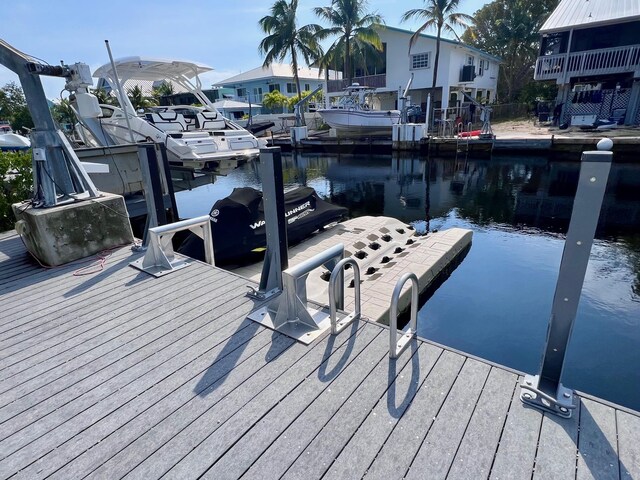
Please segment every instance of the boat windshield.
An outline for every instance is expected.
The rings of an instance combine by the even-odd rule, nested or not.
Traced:
[[[349,88],[338,100],[336,107],[345,109],[350,108],[370,109],[373,108],[373,104],[374,90],[368,89],[353,89]]]

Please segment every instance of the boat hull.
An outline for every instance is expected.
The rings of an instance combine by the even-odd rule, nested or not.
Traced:
[[[12,133],[8,133],[6,134],[0,134],[0,151],[13,151],[28,150],[31,146],[29,139],[20,135]]]
[[[317,111],[323,119],[330,127],[343,132],[363,133],[380,132],[390,132],[393,126],[400,123],[400,111],[396,110],[378,110],[322,109]]]

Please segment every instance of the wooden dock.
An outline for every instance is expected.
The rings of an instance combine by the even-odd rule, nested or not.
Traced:
[[[600,139],[607,136],[607,131],[602,131],[595,135],[576,136],[548,135],[537,137],[499,136],[493,139],[435,137],[421,139],[412,151],[417,154],[449,157],[464,154],[474,158],[489,158],[493,155],[524,153],[548,155],[551,160],[568,161],[579,161],[583,150],[593,150]],[[393,145],[390,136],[348,138],[327,136],[324,132],[311,135],[308,139],[302,140],[296,149],[305,152],[348,153],[370,153],[379,154],[393,152]],[[613,137],[613,151],[617,162],[637,162],[637,149],[640,144],[640,137]],[[278,146],[284,151],[294,151],[288,133],[269,138],[269,145]]]
[[[136,257],[127,247],[116,250],[94,274],[78,276],[80,264],[44,270],[32,261],[14,232],[0,237],[0,479],[163,478],[261,478],[394,479],[398,478],[615,479],[640,478],[640,416],[583,394],[573,418],[567,421],[523,406],[518,399],[520,374],[422,340],[413,342],[411,349],[394,362],[388,358],[388,329],[363,320],[335,337],[326,335],[308,347],[244,319],[256,305],[244,295],[248,281],[234,274],[199,263],[158,279],[127,266]]]

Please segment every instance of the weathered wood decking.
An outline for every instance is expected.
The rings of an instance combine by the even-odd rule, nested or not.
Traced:
[[[246,279],[199,263],[157,280],[127,266],[134,256],[127,248],[116,251],[99,274],[72,276],[78,265],[45,270],[31,262],[17,236],[0,234],[0,478],[55,479],[106,478],[286,478],[373,479],[418,478],[599,479],[640,478],[640,416],[584,396],[572,420],[564,420],[524,407],[517,398],[519,374],[420,340],[396,362],[388,360],[388,330],[376,324],[361,322],[337,337],[326,336],[308,347],[244,319],[255,305],[244,296]]]

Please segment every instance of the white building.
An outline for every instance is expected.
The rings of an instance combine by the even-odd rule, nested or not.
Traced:
[[[606,0],[562,0],[539,31],[542,35],[540,53],[533,76],[537,80],[555,80],[559,87],[557,104],[562,105],[562,123],[584,118],[611,119],[628,124],[640,124],[640,1]]]
[[[409,92],[412,104],[421,104],[424,112],[428,93],[432,85],[434,71],[433,66],[436,47],[436,36],[421,35],[409,51],[409,41],[414,32],[387,26],[378,26],[377,30],[383,44],[383,60],[379,65],[368,70],[369,75],[354,77],[353,82],[377,88],[382,109],[397,107],[398,91],[403,91],[412,73],[415,75]],[[435,95],[431,106],[444,109],[459,106],[465,101],[460,91],[464,91],[470,96],[480,102],[495,103],[500,59],[477,49],[457,41],[441,38],[438,74]],[[330,95],[335,95],[346,87],[347,81],[329,81],[328,90]]]
[[[237,100],[261,103],[264,94],[277,90],[288,97],[297,96],[297,87],[294,80],[292,68],[289,64],[280,64],[274,63],[267,67],[259,67],[221,81],[217,85],[221,87],[233,89]],[[323,72],[316,68],[298,67],[298,75],[302,91],[313,91],[320,85],[324,84],[325,77]],[[341,75],[330,71],[331,78],[341,78]]]

